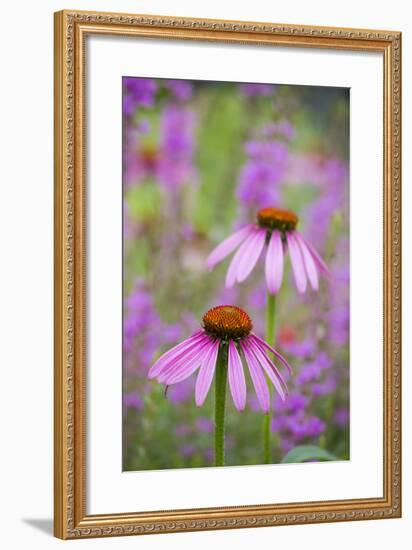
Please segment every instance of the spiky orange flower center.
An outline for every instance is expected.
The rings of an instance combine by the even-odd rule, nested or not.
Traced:
[[[224,339],[238,339],[249,335],[253,327],[252,321],[247,313],[237,306],[225,305],[212,308],[203,316],[203,325],[206,332],[213,336]]]
[[[258,224],[262,227],[268,229],[278,229],[284,231],[291,230],[295,229],[298,222],[298,218],[296,214],[288,210],[285,210],[273,207],[268,207],[260,210],[257,215]]]

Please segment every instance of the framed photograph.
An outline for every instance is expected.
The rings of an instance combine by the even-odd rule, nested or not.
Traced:
[[[401,311],[401,36],[400,32],[87,12],[62,11],[55,14],[55,536],[65,539],[391,518],[401,515]]]

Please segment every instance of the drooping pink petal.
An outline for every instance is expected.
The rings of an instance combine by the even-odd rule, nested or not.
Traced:
[[[209,391],[215,370],[217,357],[219,349],[220,342],[218,339],[210,348],[208,354],[204,358],[197,377],[195,389],[195,401],[197,406],[202,406],[206,398]]]
[[[202,347],[209,343],[209,337],[205,333],[202,339],[199,339],[189,350],[189,348],[182,352],[172,360],[167,363],[160,371],[156,378],[159,383],[163,383],[165,380],[169,380],[174,373],[177,373],[195,357],[197,356]]]
[[[255,266],[259,258],[265,243],[266,235],[266,230],[262,229],[259,229],[254,237],[253,241],[251,241],[248,247],[239,263],[237,271],[237,281],[240,283],[244,281],[248,276],[251,272]]]
[[[231,339],[229,342],[228,365],[228,377],[229,385],[234,404],[237,410],[241,411],[245,408],[246,400],[246,385],[243,367],[238,351],[234,343]]]
[[[238,269],[245,254],[247,255],[249,248],[250,244],[253,243],[257,232],[254,228],[252,232],[241,245],[233,257],[229,266],[226,276],[226,282],[225,284],[227,288],[231,288],[235,284],[237,277]]]
[[[276,350],[271,346],[264,340],[252,332],[249,337],[250,338],[256,342],[259,346],[264,348],[271,352],[282,364],[284,366],[285,366],[289,373],[290,375],[293,372],[291,367],[287,360]]]
[[[203,343],[199,348],[196,354],[193,355],[190,360],[181,365],[171,373],[166,379],[158,380],[163,383],[167,385],[171,385],[179,382],[187,378],[194,372],[199,368],[203,361],[210,348],[214,343],[214,342],[210,337],[207,342]]]
[[[286,234],[287,242],[295,281],[298,292],[303,293],[306,291],[307,283],[306,273],[304,264],[301,252],[299,246],[295,240],[293,232],[287,231]]]
[[[153,364],[148,373],[148,378],[152,379],[156,377],[164,367],[166,365],[171,361],[175,359],[179,354],[191,348],[200,338],[204,336],[204,331],[199,330],[190,337],[179,344],[173,347],[159,357],[155,363]]]
[[[279,370],[275,364],[268,356],[264,349],[255,342],[250,342],[250,346],[254,352],[258,360],[265,370],[265,365],[270,372],[271,372],[279,383],[285,394],[285,397],[288,393],[287,385],[282,375]]]
[[[314,260],[316,265],[321,273],[323,273],[325,276],[330,277],[330,273],[329,269],[324,261],[313,246],[308,240],[304,238],[303,234],[299,234],[301,239],[303,240],[310,252]]]
[[[283,401],[285,401],[287,394],[287,387],[285,382],[282,376],[274,364],[270,360],[267,356],[265,352],[252,339],[248,338],[247,341],[251,349],[260,365],[264,370],[275,387],[276,390]]]
[[[211,269],[218,263],[230,254],[253,230],[254,226],[249,224],[236,232],[220,243],[209,255],[207,259],[207,265],[208,269]]]
[[[186,346],[178,350],[168,357],[159,367],[156,372],[155,376],[150,376],[159,379],[168,374],[170,370],[176,368],[180,363],[185,361],[189,357],[198,349],[199,345],[203,343],[207,337],[207,336],[203,330],[198,338],[193,340],[188,347]]]
[[[319,282],[318,273],[313,257],[304,240],[303,240],[298,232],[294,232],[294,237],[300,248],[303,259],[306,272],[307,276],[309,280],[313,290],[318,290],[319,286]]]
[[[276,294],[280,288],[283,276],[283,269],[284,265],[283,256],[283,246],[280,232],[276,230],[273,230],[271,236],[266,254],[265,269],[266,280],[268,289],[271,294]]]
[[[269,411],[270,407],[270,395],[265,376],[258,362],[253,353],[249,348],[247,342],[243,341],[240,344],[242,350],[249,370],[254,388],[259,402],[262,409],[265,413]]]

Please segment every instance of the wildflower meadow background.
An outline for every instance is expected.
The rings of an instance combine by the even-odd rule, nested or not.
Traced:
[[[274,462],[281,462],[292,449],[303,444],[318,445],[338,460],[349,459],[349,90],[340,88],[123,78],[124,293],[123,360],[123,466],[125,470],[201,467],[213,465],[213,390],[201,409],[194,403],[194,377],[168,388],[167,394],[159,383],[146,377],[149,369],[158,356],[199,329],[204,312],[219,304],[235,304],[245,309],[252,319],[255,333],[264,337],[266,285],[262,258],[247,281],[227,291],[223,285],[229,260],[225,260],[209,273],[205,265],[207,256],[216,245],[245,223],[255,222],[257,210],[270,205],[288,209],[299,215],[298,227],[326,261],[331,273],[330,280],[321,279],[319,293],[308,289],[304,295],[298,294],[291,279],[289,258],[285,259],[286,275],[276,301],[276,348],[288,358],[294,372],[287,382],[290,394],[285,404],[274,393],[271,425]],[[262,464],[261,442],[262,415],[249,379],[246,410],[238,413],[227,396],[226,465]]]

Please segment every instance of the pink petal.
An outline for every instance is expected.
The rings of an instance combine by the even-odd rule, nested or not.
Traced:
[[[301,252],[299,246],[295,240],[293,233],[288,231],[286,233],[288,248],[289,252],[296,285],[298,292],[303,293],[306,291],[307,283],[306,273]]]
[[[153,364],[148,373],[148,378],[156,378],[161,371],[169,362],[174,360],[182,353],[192,348],[194,344],[204,337],[204,331],[199,330],[190,337],[179,344],[170,349],[159,357],[157,361]]]
[[[249,348],[246,342],[242,341],[240,345],[245,357],[258,400],[262,409],[265,413],[269,411],[270,407],[270,395],[266,379],[258,362],[253,353]]]
[[[268,289],[271,294],[276,294],[280,288],[283,276],[283,269],[284,265],[283,256],[283,246],[280,232],[275,230],[272,233],[269,243],[266,255],[265,270],[267,285]]]
[[[255,266],[259,258],[265,243],[266,235],[266,231],[263,229],[259,229],[254,237],[253,241],[251,241],[240,262],[238,266],[237,273],[237,281],[240,283],[244,281],[248,276],[251,272]]]
[[[259,346],[264,348],[271,352],[282,364],[288,370],[289,374],[293,373],[292,369],[290,365],[284,357],[276,350],[265,341],[255,334],[251,332],[250,336]]]
[[[181,368],[188,364],[188,362],[198,355],[199,350],[201,350],[204,345],[208,343],[210,337],[204,335],[203,339],[200,340],[194,344],[193,344],[191,348],[184,351],[179,354],[175,359],[171,360],[168,364],[163,367],[161,371],[156,378],[159,383],[163,383],[164,381],[169,379],[175,373],[179,372]]]
[[[217,246],[209,255],[207,259],[207,265],[208,269],[212,269],[213,267],[227,256],[249,235],[253,229],[253,225],[249,224],[233,234],[226,239]]]
[[[217,357],[219,349],[220,341],[217,340],[210,349],[201,366],[197,377],[195,389],[195,400],[197,406],[202,406],[208,394],[215,370]]]
[[[329,277],[330,276],[330,272],[326,264],[315,249],[303,236],[304,235],[299,234],[301,239],[303,240],[310,252],[320,272]]]
[[[301,237],[299,233],[295,232],[294,234],[295,240],[298,244],[300,248],[304,263],[307,275],[313,290],[318,290],[319,286],[318,272],[313,258],[311,253],[303,239]]]
[[[228,379],[233,401],[237,410],[241,411],[245,408],[246,400],[246,385],[243,367],[238,351],[233,341],[229,340],[228,367]]]
[[[181,381],[190,376],[193,372],[199,368],[203,360],[203,358],[213,343],[212,339],[208,338],[203,343],[186,358],[182,359],[176,364],[171,367],[168,371],[157,378],[158,382],[168,385],[174,384]]]
[[[232,259],[227,272],[226,279],[226,287],[231,288],[235,283],[237,279],[238,269],[241,264],[243,257],[247,252],[251,243],[253,243],[257,232],[255,229],[253,231],[246,239],[242,244]]]
[[[287,393],[287,388],[286,384],[277,368],[270,360],[265,353],[253,340],[248,338],[248,343],[255,356],[262,368],[263,368],[273,384],[282,400],[285,401]]]

